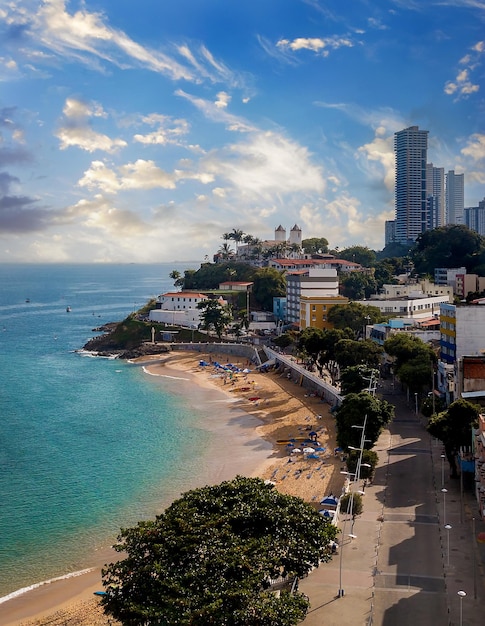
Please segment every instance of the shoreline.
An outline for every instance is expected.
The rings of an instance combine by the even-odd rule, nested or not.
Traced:
[[[172,379],[176,382],[174,393],[186,394],[187,384],[196,384],[198,392],[206,391],[208,401],[218,402],[215,393],[224,394],[223,406],[229,409],[222,419],[220,405],[214,418],[199,426],[218,435],[212,447],[217,456],[208,453],[202,481],[194,476],[192,485],[189,489],[230,479],[239,474],[270,480],[280,492],[300,497],[318,507],[320,500],[330,493],[340,493],[343,482],[340,472],[341,460],[334,457],[335,437],[334,421],[326,404],[303,388],[275,372],[263,373],[257,370],[230,380],[214,376],[211,367],[200,367],[199,362],[204,352],[184,351],[136,359],[134,363],[143,367],[147,375]],[[102,559],[98,554],[92,570],[81,575],[65,577],[43,584],[0,605],[0,621],[6,626],[60,626],[64,624],[76,624],[80,626],[105,626],[109,622],[100,609],[98,600],[93,595],[94,591],[102,589],[100,571],[103,564],[118,557],[116,553],[106,548]],[[320,446],[326,450],[316,459],[308,459],[303,454],[293,455],[287,446],[276,441],[303,440],[311,432],[316,432]],[[220,445],[222,434],[234,445],[238,455],[235,463],[233,448],[229,445],[221,452]],[[242,358],[234,361],[243,369],[245,365]],[[220,354],[220,362],[225,364],[227,356]]]

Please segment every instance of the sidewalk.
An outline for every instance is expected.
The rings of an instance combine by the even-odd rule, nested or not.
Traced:
[[[300,590],[310,596],[311,608],[302,624],[306,626],[358,624],[379,626],[429,623],[459,626],[461,609],[463,626],[477,626],[485,622],[485,544],[477,543],[477,534],[485,531],[485,523],[479,517],[476,500],[468,490],[461,493],[460,480],[450,480],[447,462],[441,459],[442,445],[427,434],[424,427],[425,419],[418,420],[413,409],[407,405],[405,396],[386,385],[381,389],[384,398],[396,406],[396,422],[382,433],[374,449],[380,455],[375,481],[365,489],[363,514],[357,519],[352,533],[357,537],[349,539],[350,523],[341,521],[340,526],[345,536],[338,555],[329,563],[321,566],[300,583]],[[397,498],[404,495],[402,487],[403,472],[411,472],[405,483],[411,494],[418,480],[428,486],[422,492],[427,502],[420,501],[403,509],[402,503],[396,504]],[[426,570],[426,576],[412,575],[414,565],[418,574],[420,565]],[[421,476],[415,472],[424,467],[430,476]],[[460,598],[457,591],[465,591],[467,596]],[[338,598],[339,588],[344,589],[344,595]],[[442,494],[442,480],[447,492]],[[445,522],[452,527],[448,530],[444,529]],[[407,577],[402,572],[410,571]]]

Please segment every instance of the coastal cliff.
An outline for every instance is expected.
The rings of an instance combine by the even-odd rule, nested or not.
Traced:
[[[93,332],[99,332],[104,333],[91,339],[81,348],[85,351],[93,352],[101,356],[115,356],[122,359],[131,359],[147,355],[156,354],[169,351],[169,347],[165,345],[155,344],[151,343],[151,327],[144,322],[136,319],[131,316],[120,322],[112,322],[93,329]]]

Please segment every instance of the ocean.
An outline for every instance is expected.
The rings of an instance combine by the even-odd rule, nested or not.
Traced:
[[[183,391],[184,381],[147,375],[142,368],[116,359],[94,358],[76,352],[95,334],[92,329],[107,322],[120,320],[155,296],[174,288],[169,272],[199,267],[197,263],[141,265],[5,265],[0,268],[0,368],[1,377],[0,408],[0,602],[54,577],[71,575],[91,565],[93,553],[112,544],[120,529],[152,517],[190,486],[193,475],[201,472],[201,457],[213,439],[213,434],[200,424],[213,418],[213,408]]]

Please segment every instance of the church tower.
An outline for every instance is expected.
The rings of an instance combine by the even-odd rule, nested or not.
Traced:
[[[283,225],[279,225],[275,230],[275,241],[280,242],[286,242],[286,230],[281,226]]]
[[[300,246],[302,245],[302,232],[298,225],[296,223],[290,231],[289,245],[296,244]]]

